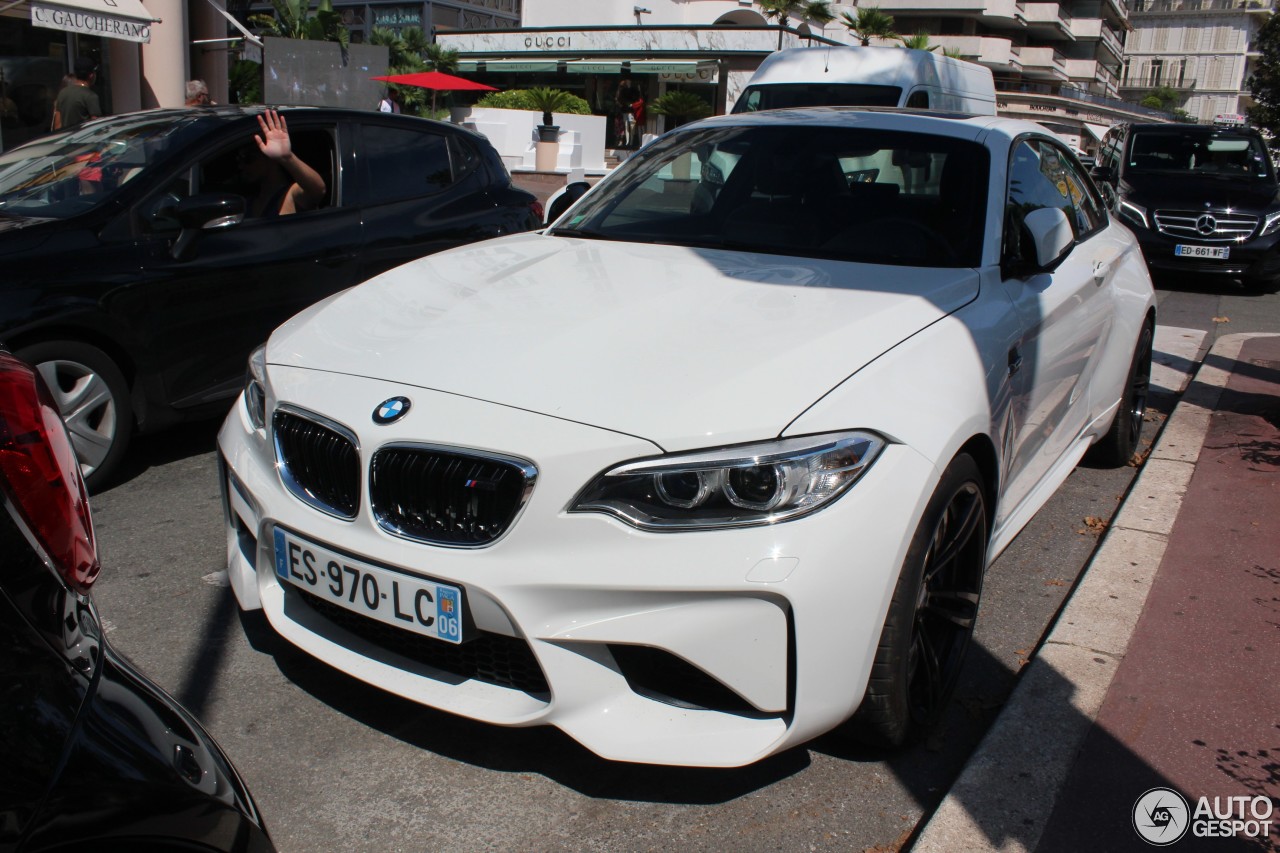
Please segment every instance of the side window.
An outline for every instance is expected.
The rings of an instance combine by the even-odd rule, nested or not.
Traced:
[[[905,106],[908,108],[929,109],[929,96],[927,91],[922,90],[911,93]]]
[[[445,135],[441,133],[368,125],[363,128],[363,154],[369,166],[367,197],[371,203],[385,203],[437,193],[449,187],[464,173],[462,168],[455,170],[450,154],[450,146]],[[469,164],[459,163],[459,167],[474,168],[479,156],[472,152],[474,158]]]
[[[1105,226],[1106,222],[1105,206],[1097,195],[1092,185],[1070,160],[1063,158],[1062,162],[1071,197],[1075,208],[1078,225],[1077,235],[1087,235]]]
[[[1070,223],[1075,237],[1080,235],[1080,223],[1071,197],[1072,189],[1063,168],[1064,160],[1053,146],[1042,140],[1027,139],[1017,143],[1011,156],[1005,218],[1003,257],[1007,259],[1021,259],[1029,248],[1022,245],[1023,222],[1027,214],[1040,208],[1057,208],[1062,210]]]

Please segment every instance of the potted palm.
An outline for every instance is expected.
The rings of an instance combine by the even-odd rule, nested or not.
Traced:
[[[542,123],[538,128],[540,142],[557,142],[559,129],[553,122],[553,113],[564,110],[569,104],[572,95],[566,91],[545,87],[537,87],[527,90],[529,98],[534,109],[542,112]]]

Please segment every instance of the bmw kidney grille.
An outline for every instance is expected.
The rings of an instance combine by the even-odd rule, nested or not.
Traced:
[[[355,518],[360,502],[360,469],[358,444],[353,434],[343,426],[314,414],[281,406],[273,415],[274,442],[281,476],[286,488],[302,501],[325,513],[347,519]]]
[[[376,522],[391,534],[414,540],[456,547],[482,547],[498,539],[510,526],[530,493],[536,478],[536,468],[525,460],[418,444],[392,444],[375,452],[370,468],[370,499]]]

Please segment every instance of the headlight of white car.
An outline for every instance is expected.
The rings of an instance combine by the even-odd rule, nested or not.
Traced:
[[[256,348],[249,356],[245,382],[244,397],[250,420],[256,429],[262,430],[265,425],[266,398],[265,389],[265,344]]]
[[[883,438],[871,432],[855,431],[809,436],[654,458],[627,463],[602,473],[584,489],[570,507],[571,512],[603,512],[644,530],[675,531],[763,525],[788,520],[817,510],[843,494],[870,467],[886,443]]]

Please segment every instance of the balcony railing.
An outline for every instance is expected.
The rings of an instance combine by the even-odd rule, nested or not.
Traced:
[[[1020,93],[1038,95],[1049,95],[1143,115],[1166,120],[1173,118],[1170,113],[1146,107],[1126,101],[1097,95],[1068,85],[1042,84],[1023,82],[1013,82],[996,80],[996,92]]]
[[[1170,12],[1207,11],[1270,11],[1274,9],[1274,0],[1132,0],[1131,14]]]

